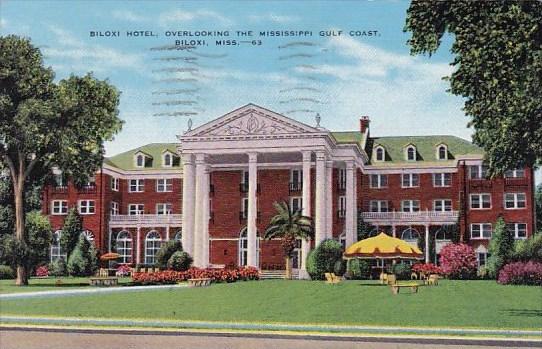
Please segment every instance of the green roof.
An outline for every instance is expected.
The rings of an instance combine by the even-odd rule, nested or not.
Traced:
[[[404,154],[405,147],[410,144],[416,146],[417,156],[417,162],[441,164],[454,163],[458,156],[472,155],[481,156],[484,154],[482,149],[468,141],[455,136],[445,135],[432,135],[430,136],[408,136],[386,137],[372,137],[368,139],[365,150],[370,159],[371,164],[375,164],[373,149],[380,145],[385,148],[386,157],[384,162],[376,162],[379,166],[394,165],[400,163],[412,163],[412,161],[407,161]],[[441,144],[446,145],[448,150],[448,160],[438,160],[436,157],[437,146]]]
[[[331,132],[331,133],[337,141],[339,143],[356,143],[360,145],[361,148],[363,145],[364,138],[364,134],[358,131],[341,131],[339,132]]]
[[[169,151],[174,154],[176,154],[177,143],[152,143],[116,155],[105,159],[104,164],[124,170],[170,170],[177,171],[181,168],[180,161],[174,162],[174,167],[162,167],[162,152]],[[147,161],[146,165],[143,169],[135,166],[134,155],[139,152],[142,152],[152,157],[152,161]]]

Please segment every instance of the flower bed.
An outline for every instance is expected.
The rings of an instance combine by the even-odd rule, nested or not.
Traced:
[[[213,283],[224,282],[228,282],[229,283],[238,281],[255,280],[259,280],[259,274],[258,269],[251,267],[245,267],[247,268],[227,269],[218,269],[206,268],[208,269],[191,268],[186,271],[176,271],[170,270],[148,273],[144,273],[136,272],[132,274],[132,279],[135,284],[147,285],[154,284],[174,284],[181,281],[185,281],[189,279],[198,278],[210,278]]]
[[[534,262],[530,261],[528,262],[518,262],[510,263],[504,266],[499,273],[498,279],[498,283],[503,284],[528,285],[533,285],[542,286],[542,263]]]
[[[443,273],[442,269],[432,263],[417,263],[412,266],[412,272],[427,274],[437,274],[442,275]]]
[[[35,274],[37,277],[41,277],[44,278],[49,276],[48,266],[41,266],[36,269]]]

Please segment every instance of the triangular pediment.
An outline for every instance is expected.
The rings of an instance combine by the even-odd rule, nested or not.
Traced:
[[[191,131],[187,132],[184,136],[192,137],[193,136],[238,136],[261,135],[297,134],[304,133],[318,133],[322,131],[277,113],[253,104],[249,104],[222,116]]]

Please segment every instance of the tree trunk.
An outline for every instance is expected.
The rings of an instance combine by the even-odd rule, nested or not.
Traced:
[[[292,279],[292,258],[290,257],[285,257],[286,264],[286,268],[285,279],[289,280]]]
[[[16,239],[24,243],[25,241],[25,225],[24,202],[24,174],[21,173],[17,178],[12,178],[13,182],[14,193],[15,201],[16,235]],[[26,268],[22,262],[21,265],[17,265],[17,272],[16,285],[19,286],[28,285],[28,277]]]

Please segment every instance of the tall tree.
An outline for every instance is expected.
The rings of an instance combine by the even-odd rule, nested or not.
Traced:
[[[541,164],[542,154],[542,1],[501,0],[487,1],[451,1],[413,0],[408,10],[405,29],[413,34],[408,41],[412,54],[431,54],[437,51],[445,33],[454,34],[454,40],[451,50],[455,57],[451,64],[455,69],[449,78],[452,92],[466,99],[464,110],[471,119],[468,125],[474,127],[473,141],[485,149],[491,175],[497,175],[508,169]]]
[[[296,239],[308,239],[313,237],[312,218],[302,215],[300,210],[293,212],[288,203],[284,201],[278,203],[276,202],[272,205],[276,208],[277,213],[271,220],[265,232],[264,238],[268,240],[275,238],[281,238],[283,251],[286,261],[286,278],[291,280],[292,270],[292,261],[293,253],[296,247]]]
[[[68,259],[80,239],[81,234],[83,230],[82,222],[81,218],[78,213],[76,208],[72,208],[68,213],[64,221],[64,224],[61,233],[60,241],[60,245],[62,249],[67,255]]]
[[[488,272],[491,277],[498,278],[498,274],[501,268],[506,264],[511,261],[515,248],[515,242],[513,233],[507,229],[504,219],[501,217],[497,220],[488,248],[488,253],[490,256],[488,259],[487,266]]]
[[[38,179],[34,174],[47,172],[56,165],[79,184],[84,183],[90,174],[95,171],[102,161],[104,152],[103,142],[111,139],[121,128],[122,122],[118,117],[119,92],[106,81],[97,80],[90,74],[83,77],[72,76],[57,83],[53,82],[54,74],[51,68],[45,68],[41,52],[27,39],[11,35],[0,37],[0,160],[9,170],[13,188],[13,201],[15,221],[15,237],[22,245],[26,246],[24,201],[26,188]],[[27,271],[24,265],[18,265],[16,285],[26,285],[28,281]]]

